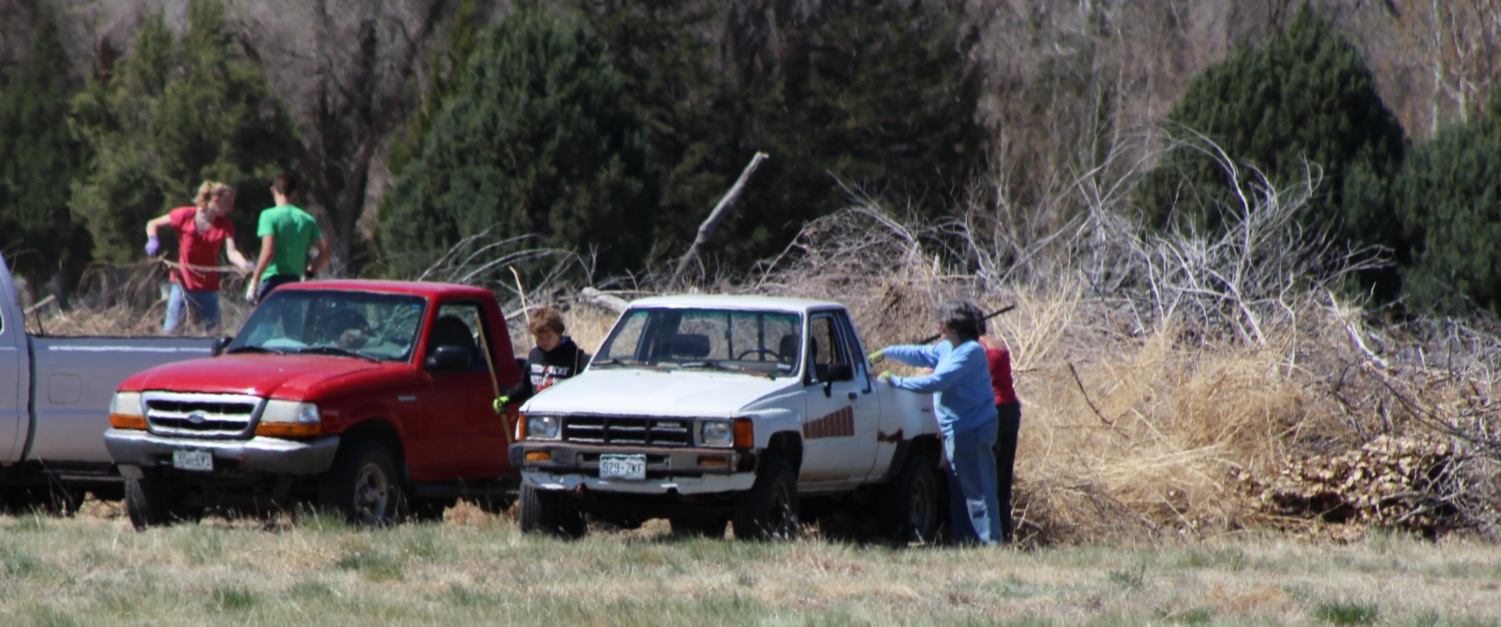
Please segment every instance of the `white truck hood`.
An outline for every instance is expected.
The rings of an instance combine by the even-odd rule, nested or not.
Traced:
[[[610,368],[586,371],[535,396],[520,409],[526,414],[605,414],[646,416],[734,417],[741,408],[784,389],[801,385],[799,379],[787,377],[775,379],[735,373],[686,370],[663,372],[639,368]]]

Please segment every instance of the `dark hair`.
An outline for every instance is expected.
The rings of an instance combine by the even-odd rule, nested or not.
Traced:
[[[981,334],[984,323],[984,314],[977,306],[965,300],[956,299],[945,301],[938,306],[938,321],[945,327],[959,337],[961,341],[977,340]]]
[[[282,171],[273,178],[272,189],[276,192],[286,196],[290,196],[298,191],[298,185],[295,175],[287,171]]]
[[[560,335],[565,332],[565,326],[561,314],[555,310],[550,308],[544,308],[532,314],[528,327],[528,329],[534,336],[544,330],[549,330]]]

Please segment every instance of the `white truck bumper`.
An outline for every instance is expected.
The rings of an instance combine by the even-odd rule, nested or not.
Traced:
[[[755,481],[755,473],[742,473],[723,475],[711,475],[661,479],[633,480],[604,479],[576,474],[556,474],[543,471],[522,471],[522,483],[535,489],[573,491],[581,487],[585,490],[612,493],[667,495],[672,494],[690,495],[735,492],[749,489]]]

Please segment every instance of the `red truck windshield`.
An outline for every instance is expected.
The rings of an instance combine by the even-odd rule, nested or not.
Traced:
[[[287,290],[273,292],[254,312],[226,352],[322,353],[363,358],[379,361],[407,361],[414,348],[426,305],[425,299],[417,296],[341,290]]]

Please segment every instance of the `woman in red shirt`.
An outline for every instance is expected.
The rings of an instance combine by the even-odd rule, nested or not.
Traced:
[[[1014,390],[1009,349],[999,340],[986,334],[985,325],[982,321],[979,341],[984,348],[989,367],[999,421],[998,434],[993,448],[996,460],[999,513],[1002,529],[1002,542],[1010,542],[1014,534],[1011,503],[1014,461],[1021,416],[1019,400]]]
[[[254,267],[236,248],[233,238],[235,229],[226,216],[233,208],[235,193],[231,186],[206,180],[200,187],[195,198],[195,205],[173,209],[167,214],[148,221],[146,228],[148,239],[145,249],[147,256],[155,256],[160,249],[159,230],[166,225],[176,231],[178,244],[178,265],[171,272],[172,285],[164,327],[164,333],[173,334],[180,332],[188,310],[193,312],[209,333],[220,325],[219,291],[220,287],[220,273],[213,267],[218,265],[220,251],[225,250],[231,263],[240,268]]]

